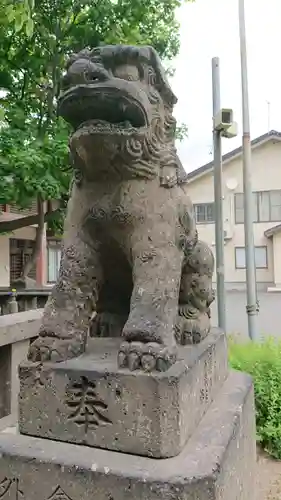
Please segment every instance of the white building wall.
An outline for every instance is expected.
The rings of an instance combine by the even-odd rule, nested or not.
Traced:
[[[238,157],[223,166],[223,194],[224,228],[228,233],[232,237],[225,242],[225,276],[226,282],[239,285],[245,283],[246,276],[245,269],[236,269],[235,264],[235,247],[244,247],[244,224],[235,224],[234,199],[234,193],[243,193],[243,184],[242,157]],[[252,183],[253,191],[263,191],[281,189],[281,142],[271,141],[252,150]],[[278,224],[278,222],[254,223],[254,236],[255,246],[267,246],[268,267],[265,269],[257,269],[256,273],[258,282],[266,284],[274,283],[274,273],[272,239],[268,239],[264,235],[265,230]],[[213,172],[211,172],[190,181],[189,187],[189,191],[193,204],[214,202]],[[214,223],[208,223],[204,224],[198,224],[199,237],[207,242],[212,248],[215,254],[215,227]],[[234,190],[227,189],[231,178],[232,182],[235,178],[237,184]],[[280,261],[277,265],[281,267],[281,254]]]

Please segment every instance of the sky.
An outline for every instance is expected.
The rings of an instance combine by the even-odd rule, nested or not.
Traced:
[[[178,145],[178,151],[186,171],[190,171],[212,160],[212,57],[220,57],[221,91],[221,107],[232,108],[234,112],[234,120],[238,122],[239,134],[237,138],[223,140],[223,153],[232,150],[241,144],[242,125],[240,55],[238,12],[238,0],[198,0],[183,5],[178,12],[181,28],[180,36],[181,46],[179,54],[173,63],[176,71],[171,83],[178,100],[175,110],[177,121],[186,123],[189,129],[188,138]],[[245,0],[249,92],[251,135],[252,139],[272,129],[281,131],[281,0]]]

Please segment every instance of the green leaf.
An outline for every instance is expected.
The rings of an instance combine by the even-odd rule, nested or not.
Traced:
[[[24,21],[24,19],[20,12],[16,12],[15,17],[15,31],[18,32],[22,29]]]
[[[13,22],[15,18],[15,11],[13,7],[13,5],[8,5],[6,8],[6,16],[9,22]]]
[[[5,110],[4,108],[0,106],[0,122],[3,122],[5,119]]]
[[[1,0],[0,5],[0,34],[2,42],[0,46],[0,87],[6,90],[5,98],[0,101],[0,121],[5,118],[5,127],[0,128],[0,184],[1,188],[0,203],[16,203],[20,206],[26,206],[40,193],[45,199],[56,198],[67,200],[72,171],[68,162],[68,144],[69,126],[56,117],[56,103],[51,90],[58,87],[59,80],[69,55],[84,47],[91,47],[111,43],[148,44],[153,45],[165,60],[169,60],[175,56],[179,47],[179,28],[176,18],[176,11],[182,0],[91,0],[37,0],[23,0],[16,2],[12,0]]]
[[[188,128],[186,124],[182,123],[176,127],[175,135],[176,139],[180,141],[180,142],[184,140],[188,135]]]
[[[27,22],[25,27],[26,33],[28,38],[31,38],[33,34],[34,27],[34,23],[32,19],[30,17]]]

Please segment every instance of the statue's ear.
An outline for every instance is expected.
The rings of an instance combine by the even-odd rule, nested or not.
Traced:
[[[149,46],[147,48],[149,52],[149,57],[151,64],[154,69],[156,74],[157,80],[156,86],[165,103],[172,107],[177,103],[177,98],[173,92],[167,78],[167,76],[158,54],[154,48]]]
[[[77,60],[81,58],[85,59],[89,59],[90,57],[90,52],[88,49],[84,49],[80,51],[81,52],[71,54],[69,58],[67,60],[65,65],[65,69],[68,70],[69,67]]]

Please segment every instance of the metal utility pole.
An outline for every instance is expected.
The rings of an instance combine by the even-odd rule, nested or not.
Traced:
[[[250,131],[249,108],[248,88],[247,65],[246,39],[245,24],[245,15],[244,0],[239,0],[239,20],[240,42],[241,64],[242,107],[243,121],[243,176],[244,198],[244,221],[245,243],[246,271],[247,297],[247,304],[246,309],[248,316],[248,332],[251,340],[255,340],[258,338],[257,323],[257,308],[256,285],[255,258],[255,254],[253,228],[253,198],[251,176],[251,150]]]
[[[215,211],[215,231],[216,253],[217,302],[218,312],[218,326],[226,332],[226,308],[225,299],[226,295],[225,291],[224,268],[224,238],[223,215],[223,204],[222,181],[222,162],[221,139],[221,131],[215,129],[214,123],[213,126],[213,144],[214,166],[214,189]],[[212,59],[212,78],[213,100],[213,119],[220,110],[220,75],[219,58],[216,57]]]
[[[271,115],[271,105],[270,101],[266,101],[267,103],[268,113],[267,111],[268,117],[268,132],[270,132],[271,128],[270,129]]]

